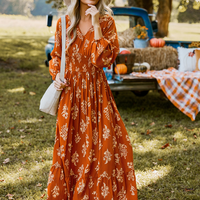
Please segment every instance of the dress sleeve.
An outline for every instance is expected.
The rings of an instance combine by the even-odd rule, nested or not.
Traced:
[[[61,27],[61,18],[59,18],[56,25],[55,37],[55,41],[54,48],[50,55],[51,55],[52,59],[49,62],[49,68],[50,76],[51,74],[53,80],[55,80],[56,74],[60,72],[61,56],[62,52],[62,48],[61,33],[62,32]]]
[[[119,52],[119,46],[117,32],[114,19],[110,16],[108,18],[107,16],[106,23],[102,22],[103,24],[102,33],[103,37],[97,40],[94,40],[92,43],[91,54],[91,61],[94,66],[102,68],[104,67],[108,67],[113,63],[117,56]]]

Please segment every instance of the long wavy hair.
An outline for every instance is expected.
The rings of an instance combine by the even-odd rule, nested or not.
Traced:
[[[68,50],[70,46],[74,41],[77,35],[76,28],[81,18],[80,13],[80,1],[82,0],[71,0],[71,4],[69,5],[67,9],[67,13],[65,13],[69,16],[71,23],[67,30],[67,36],[69,39],[68,45],[67,46],[67,50]],[[111,15],[112,14],[112,10],[106,5],[105,0],[99,0],[96,6],[101,16],[107,13]],[[70,1],[68,0],[63,0],[66,5]],[[71,38],[71,33],[73,30],[73,38]]]

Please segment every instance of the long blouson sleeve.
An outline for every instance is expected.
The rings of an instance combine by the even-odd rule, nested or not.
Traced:
[[[108,67],[113,63],[117,56],[119,52],[119,46],[117,33],[115,24],[114,19],[110,16],[108,16],[108,19],[106,23],[102,28],[102,31],[103,37],[97,40],[95,40],[92,42],[91,53],[91,61],[94,66],[102,68],[104,67]]]
[[[55,43],[54,48],[50,55],[51,55],[52,59],[51,61],[50,59],[49,66],[49,70],[51,76],[54,81],[56,76],[60,71],[61,59],[62,49],[61,32],[62,32],[61,27],[61,18],[59,18],[59,20],[57,22],[55,36]]]

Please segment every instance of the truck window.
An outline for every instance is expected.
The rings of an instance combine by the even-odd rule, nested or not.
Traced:
[[[130,28],[132,28],[136,26],[138,24],[142,25],[143,26],[145,25],[143,19],[141,17],[135,16],[124,16],[124,15],[122,16],[118,15],[116,16],[116,15],[112,17],[114,18],[117,30],[117,32],[122,32]]]

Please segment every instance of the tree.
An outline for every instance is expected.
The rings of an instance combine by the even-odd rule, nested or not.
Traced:
[[[164,37],[168,35],[168,27],[170,19],[172,7],[172,0],[159,0],[158,10],[156,18],[158,22],[158,31],[156,35],[159,37]],[[156,1],[150,0],[128,0],[129,6],[141,7],[142,8],[146,9],[148,13],[152,14],[153,12],[153,3],[157,3]]]

